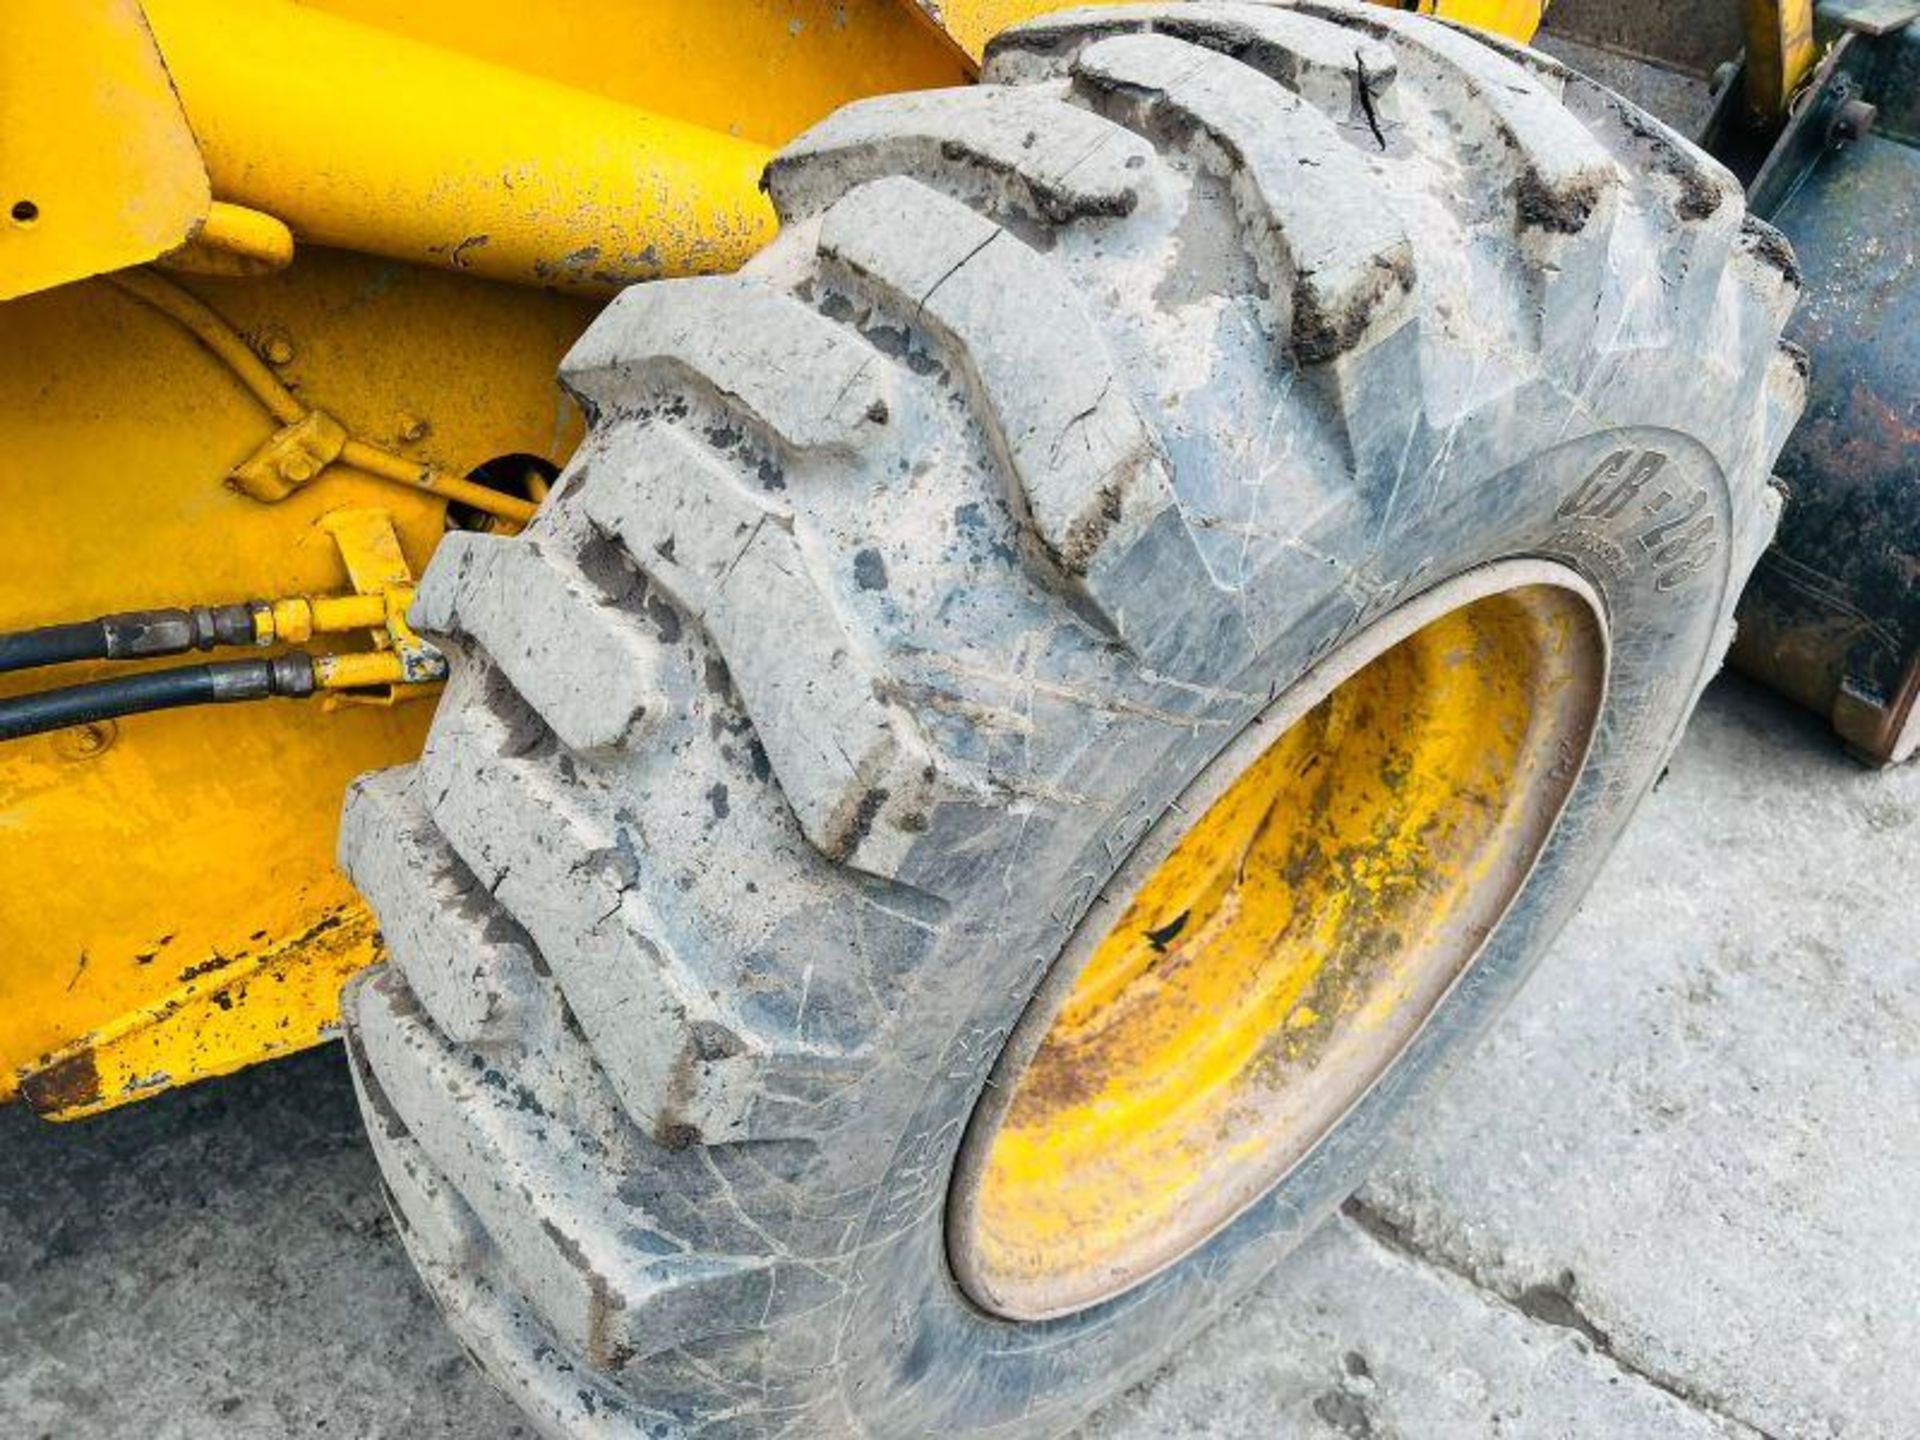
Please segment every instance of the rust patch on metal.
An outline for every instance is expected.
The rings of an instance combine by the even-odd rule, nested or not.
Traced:
[[[82,1050],[22,1080],[20,1092],[35,1113],[44,1115],[92,1105],[100,1099],[100,1079],[92,1050]]]

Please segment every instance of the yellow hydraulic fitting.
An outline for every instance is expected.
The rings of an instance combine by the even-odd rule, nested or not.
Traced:
[[[294,256],[294,237],[284,222],[263,212],[221,201],[213,201],[198,234],[181,246],[153,262],[166,269],[187,273],[223,276],[246,276],[266,274],[287,268]]]
[[[362,629],[377,630],[386,626],[391,598],[384,593],[318,597],[293,597],[255,604],[253,616],[258,644],[303,643],[317,633],[335,633]],[[406,603],[410,603],[412,590],[405,590]]]
[[[422,683],[408,674],[406,662],[393,649],[318,656],[313,658],[313,676],[316,690],[349,690]],[[445,663],[442,659],[439,672],[432,680],[444,679]]]
[[[378,602],[381,611],[371,626],[376,652],[394,663],[384,669],[359,664],[366,656],[323,657],[316,661],[316,678],[322,689],[342,689],[381,686],[424,686],[444,680],[449,669],[444,654],[419,636],[406,619],[416,586],[390,515],[381,509],[353,508],[333,512],[322,522],[339,548],[357,594],[313,616],[316,628],[361,628],[353,624],[336,624],[369,615],[371,602]],[[328,672],[339,679],[318,680],[318,666],[328,658],[343,662]],[[343,678],[356,675],[377,676],[364,680]]]

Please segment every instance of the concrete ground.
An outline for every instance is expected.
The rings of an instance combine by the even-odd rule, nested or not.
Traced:
[[[1087,1427],[1089,1440],[1184,1436],[1378,1440],[1562,1437],[1888,1437],[1920,1433],[1920,910],[1920,768],[1875,776],[1851,766],[1817,724],[1737,679],[1721,680],[1586,906],[1503,1026],[1373,1184],[1227,1319]],[[459,1437],[482,1440],[527,1434],[464,1359],[411,1274],[381,1204],[340,1054],[330,1049],[65,1129],[0,1110],[0,1437]]]

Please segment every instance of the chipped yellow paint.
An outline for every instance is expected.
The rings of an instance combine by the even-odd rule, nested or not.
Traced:
[[[173,973],[176,985],[51,1055],[22,1085],[25,1100],[49,1119],[70,1120],[103,1111],[190,1080],[219,1076],[269,1058],[307,1048],[330,1037],[336,1024],[338,990],[355,971],[380,958],[375,923],[364,907],[350,902],[323,909],[304,931],[250,953],[213,956]]]
[[[1479,599],[1432,621],[1359,670],[1249,762],[1146,877],[1071,984],[998,1119],[958,1241],[972,1289],[1015,1318],[1043,1318],[1092,1303],[1172,1262],[1234,1216],[1294,1164],[1403,1049],[1479,947],[1543,843],[1578,765],[1599,694],[1599,634],[1588,601],[1563,588],[1534,584]]]

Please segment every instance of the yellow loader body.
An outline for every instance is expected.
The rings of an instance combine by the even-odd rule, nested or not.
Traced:
[[[1058,0],[549,0],[536,17],[504,0],[88,0],[0,12],[0,338],[8,522],[0,532],[0,631],[157,607],[250,604],[263,654],[300,644],[321,653],[314,699],[200,707],[100,721],[0,744],[8,864],[0,870],[0,1101],[18,1094],[50,1118],[76,1117],[327,1039],[343,979],[379,956],[375,925],[331,860],[340,798],[350,777],[418,754],[436,689],[404,620],[406,599],[449,523],[511,528],[527,515],[579,437],[579,415],[552,378],[561,355],[617,288],[657,277],[734,269],[773,234],[758,175],[775,149],[839,105],[867,94],[968,83],[987,37]],[[1527,40],[1539,22],[1539,0],[1424,0],[1419,8]],[[0,697],[156,666],[138,660],[0,675]]]

